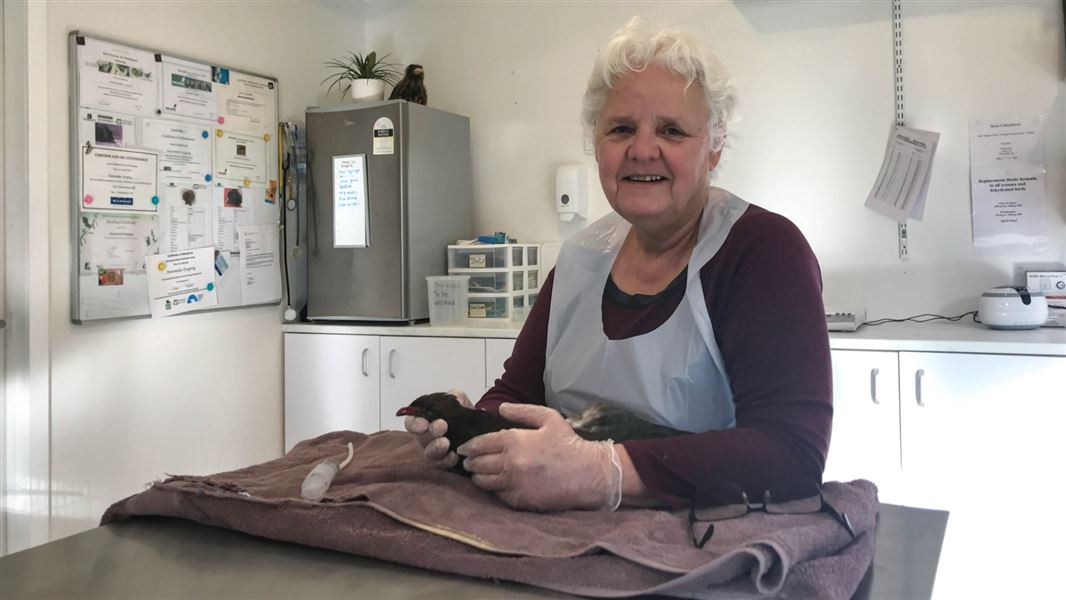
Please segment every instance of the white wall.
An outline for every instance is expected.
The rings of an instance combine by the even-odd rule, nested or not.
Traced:
[[[372,47],[391,51],[400,61],[424,64],[431,105],[471,116],[477,225],[481,232],[504,230],[526,241],[563,240],[582,224],[559,225],[551,206],[555,165],[585,160],[595,172],[592,157],[585,154],[579,119],[580,99],[597,49],[633,14],[704,33],[734,74],[741,96],[742,120],[736,125],[719,183],[747,200],[791,217],[808,237],[822,265],[827,304],[867,306],[871,317],[910,315],[925,312],[956,314],[976,308],[976,296],[986,287],[1012,282],[1020,264],[1066,262],[1066,169],[1064,52],[1060,2],[909,2],[903,5],[907,124],[942,133],[923,222],[910,223],[910,260],[897,258],[896,223],[862,206],[878,171],[894,116],[891,2],[872,2],[564,3],[560,2],[368,4],[367,40]],[[978,258],[971,247],[968,165],[968,118],[1034,114],[1046,114],[1049,253],[1044,256]],[[602,215],[609,209],[595,182],[590,217]]]
[[[282,451],[282,384],[280,319],[278,307],[249,308],[159,320],[127,320],[74,325],[70,323],[69,154],[67,33],[74,29],[278,77],[280,118],[302,120],[304,106],[321,102],[322,60],[363,45],[361,7],[307,2],[48,2],[47,9],[48,93],[37,100],[47,103],[47,131],[50,226],[51,340],[51,423],[52,539],[95,525],[108,503],[141,490],[144,483],[171,473],[210,473],[278,457]]]

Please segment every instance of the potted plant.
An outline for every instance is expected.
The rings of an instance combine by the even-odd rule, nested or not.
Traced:
[[[397,65],[387,62],[388,54],[378,58],[376,52],[372,51],[365,55],[350,51],[345,58],[326,61],[324,65],[335,71],[321,82],[332,81],[327,91],[327,96],[334,87],[345,86],[344,91],[351,90],[352,99],[356,101],[379,100],[383,99],[385,84],[394,85],[400,76]]]

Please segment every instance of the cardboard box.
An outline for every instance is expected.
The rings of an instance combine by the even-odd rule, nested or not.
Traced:
[[[1043,292],[1047,300],[1049,308],[1049,317],[1044,326],[1049,327],[1066,327],[1066,271],[1028,271],[1026,288],[1034,292]]]

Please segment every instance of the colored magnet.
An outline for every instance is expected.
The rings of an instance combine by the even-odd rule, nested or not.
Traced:
[[[216,136],[218,137],[222,137],[224,134],[222,130],[221,129],[217,129],[216,132]]]
[[[94,199],[92,195],[85,195],[84,199],[84,203],[87,204],[92,204]]]
[[[210,182],[212,179],[212,175],[208,174],[206,174],[205,177],[205,181]]]
[[[243,181],[243,186],[245,187],[249,187],[251,183],[250,179],[246,178]]]
[[[214,287],[214,284],[209,282],[206,287],[207,291],[213,291]]]
[[[160,262],[158,263],[157,268],[161,272],[166,270],[166,266],[165,262]]]
[[[264,134],[264,141],[270,142],[270,134]]]
[[[159,201],[159,200],[158,196],[153,196],[151,199],[152,204],[154,205],[158,205]]]
[[[206,139],[207,138],[209,137],[209,132],[206,130],[205,129],[202,133],[202,137]]]
[[[218,119],[218,123],[220,124],[224,124],[225,120],[223,116],[219,116]]]

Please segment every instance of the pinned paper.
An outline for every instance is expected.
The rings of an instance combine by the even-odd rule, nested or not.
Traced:
[[[158,267],[147,271],[147,285],[149,297],[149,306],[152,317],[157,318],[179,314],[193,310],[217,305],[217,294],[213,286],[214,274],[213,266],[214,248],[208,247],[167,253],[151,257]]]
[[[865,203],[870,208],[901,223],[905,223],[910,218],[921,220],[923,213],[935,153],[939,137],[938,133],[897,126],[890,137],[880,173]]]
[[[992,120],[980,119],[971,121],[971,203],[974,246],[981,255],[1040,254],[1047,252],[1046,187],[1043,144],[1043,120],[1038,115],[1024,118]]]

